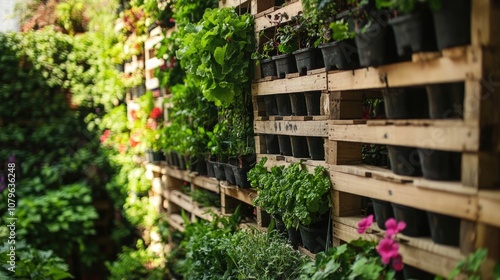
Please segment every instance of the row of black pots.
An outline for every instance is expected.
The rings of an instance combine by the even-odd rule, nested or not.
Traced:
[[[325,219],[319,222],[306,226],[300,225],[298,230],[292,227],[292,228],[287,229],[280,215],[273,215],[273,219],[275,220],[276,230],[283,236],[287,237],[292,246],[297,247],[302,245],[309,251],[314,254],[324,251],[328,246],[331,240],[328,236],[330,231],[328,230],[331,225],[329,222],[329,219]]]
[[[168,165],[175,167],[181,170],[189,170],[193,172],[197,172],[200,176],[206,176],[208,173],[206,162],[206,160],[200,157],[189,156],[185,155],[181,155],[173,151],[164,153],[164,157],[166,160]]]
[[[268,134],[265,135],[266,149],[266,154],[279,154],[287,156],[292,156],[296,158],[309,158],[313,160],[325,160],[325,155],[324,142],[323,138],[319,137],[292,136],[286,135],[276,135]]]
[[[405,235],[415,237],[428,236],[430,235],[435,243],[444,245],[459,246],[460,236],[460,219],[453,217],[428,211],[425,211],[414,208],[376,199],[372,199],[375,217],[378,227],[385,230],[385,221],[390,218],[394,218],[399,221],[405,221],[407,226],[402,232]]]
[[[227,181],[229,184],[236,185],[242,188],[250,188],[251,186],[247,178],[247,173],[253,166],[255,162],[255,155],[251,155],[244,160],[239,163],[236,159],[232,159],[227,163],[219,162],[208,160],[207,161],[208,176],[215,178],[220,181]]]
[[[265,96],[263,97],[265,106],[265,116],[311,116],[320,115],[320,106],[321,94],[317,92],[303,92],[305,93],[282,94]]]
[[[157,162],[165,160],[165,157],[162,151],[146,150],[145,153],[145,160],[148,162]]]

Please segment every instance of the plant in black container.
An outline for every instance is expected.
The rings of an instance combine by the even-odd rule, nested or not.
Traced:
[[[300,12],[296,17],[296,23],[295,27],[297,31],[298,46],[298,50],[294,51],[293,54],[295,58],[298,70],[300,75],[305,75],[307,71],[323,67],[323,62],[317,48],[315,48],[315,42],[319,39],[318,24],[311,19],[307,17]]]
[[[433,10],[433,15],[436,31],[437,45],[440,50],[447,48],[466,45],[470,44],[471,24],[471,5],[472,1],[468,0],[428,0]]]
[[[297,72],[297,67],[296,62],[292,53],[298,48],[297,43],[296,30],[293,26],[289,25],[277,27],[275,41],[277,49],[278,55],[271,57],[276,63],[277,74],[278,78],[284,78],[286,74],[293,73]],[[288,15],[284,14],[279,16],[284,16],[288,17]]]
[[[352,69],[359,66],[359,58],[358,58],[356,45],[354,39],[355,33],[349,30],[349,26],[345,19],[341,19],[330,23],[328,27],[330,29],[325,33],[323,43],[318,46],[322,52],[326,70],[341,69]]]

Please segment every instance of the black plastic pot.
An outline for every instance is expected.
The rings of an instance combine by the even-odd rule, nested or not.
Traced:
[[[468,45],[471,41],[470,37],[471,33],[471,0],[441,0],[441,10],[433,12],[434,23],[436,30],[437,45],[440,50],[447,48],[458,46]]]
[[[214,169],[213,162],[207,159],[205,159],[206,166],[207,172],[207,176],[213,178],[215,178],[215,173]]]
[[[168,165],[173,166],[173,160],[172,153],[170,152],[163,151],[164,155],[165,158]]]
[[[434,275],[430,273],[414,267],[409,265],[405,264],[403,268],[404,278],[407,279],[429,280],[431,280],[435,279],[435,275]]]
[[[173,151],[171,151],[172,161],[172,166],[179,167],[180,163],[179,154],[177,152]]]
[[[388,153],[392,172],[398,175],[411,176],[421,176],[422,172],[420,164],[420,160],[417,148],[397,146],[387,145]]]
[[[289,94],[291,105],[292,115],[297,116],[306,116],[307,114],[307,110],[305,98],[303,93],[292,93],[294,94]]]
[[[227,181],[232,185],[236,185],[235,174],[234,176],[232,165],[227,163],[223,163],[223,168],[225,173],[226,181]]]
[[[265,110],[266,116],[274,116],[279,114],[276,100],[276,97],[273,95],[269,96],[265,96],[263,97],[265,106]]]
[[[307,137],[307,142],[309,153],[310,158],[313,160],[324,160],[325,158],[324,140],[320,137]]]
[[[289,54],[285,54],[281,55],[273,56],[272,58],[276,63],[277,74],[278,78],[284,78],[287,74],[292,73],[296,73],[297,71],[297,67],[295,59],[293,55]]]
[[[266,153],[269,154],[280,154],[279,143],[277,135],[267,134],[265,135],[264,135],[266,146]]]
[[[319,62],[318,52],[317,49],[313,48],[303,48],[291,53],[295,56],[296,64],[297,68],[300,75],[306,75],[307,71],[320,68],[321,66]]]
[[[389,25],[382,26],[378,23],[371,23],[369,27],[367,27],[365,33],[357,32],[355,39],[359,57],[360,66],[365,67],[374,66],[378,66],[395,62],[399,60],[396,50],[394,35],[392,30]]]
[[[178,156],[179,160],[179,166],[178,166],[180,170],[187,170],[187,159],[184,155],[180,155]]]
[[[450,83],[448,84],[439,84],[426,86],[427,93],[428,99],[429,112],[431,119],[436,119],[463,118],[464,90],[464,83]]]
[[[198,173],[198,175],[205,176],[209,173],[208,172],[205,160],[203,158],[197,157],[190,157],[189,160],[189,165],[190,170]]]
[[[284,223],[281,216],[277,214],[273,214],[272,216],[275,222],[275,227],[278,233],[283,236],[287,238],[288,238],[288,232]]]
[[[234,176],[235,181],[235,185],[236,185],[242,188],[250,188],[251,186],[247,178],[247,174],[250,169],[250,167],[243,167],[241,168],[237,166],[233,165],[232,164],[232,169]]]
[[[390,218],[394,218],[394,215],[391,203],[386,201],[375,199],[372,198],[373,206],[375,217],[376,222],[379,228],[385,230],[385,222]]]
[[[393,210],[395,217],[396,221],[405,221],[406,227],[402,232],[402,234],[413,237],[429,236],[430,234],[429,226],[426,212],[418,209],[394,203],[392,203]]]
[[[320,115],[320,106],[321,94],[320,94],[316,92],[305,92],[304,94],[306,102],[307,115],[310,116]]]
[[[435,29],[433,23],[432,14],[428,11],[421,11],[410,14],[399,16],[393,19],[389,20],[389,24],[393,27],[398,54],[401,56],[410,55],[414,52],[433,51],[437,49],[436,42]]]
[[[145,155],[146,161],[149,162],[158,162],[164,160],[163,152],[159,151],[150,150],[146,150]]]
[[[259,61],[259,62],[261,66],[261,74],[262,78],[264,78],[270,76],[277,76],[276,65],[275,61],[271,58],[266,58],[268,59],[263,59]]]
[[[311,253],[315,254],[325,250],[327,244],[327,240],[329,240],[328,235],[328,219],[324,219],[326,220],[316,223],[312,224],[308,226],[300,225],[300,232],[302,239],[303,244],[305,248],[309,250]]]
[[[306,137],[302,136],[290,136],[292,151],[293,156],[297,158],[305,158],[309,157],[309,153],[307,143]]]
[[[293,156],[291,144],[290,136],[286,135],[278,135],[279,144],[280,154],[282,155],[289,156]]]
[[[215,178],[220,181],[225,181],[226,179],[226,177],[223,163],[214,162],[213,164],[214,170]]]
[[[359,67],[359,59],[357,47],[354,39],[348,39],[341,41],[337,41],[321,44],[318,47],[321,49],[326,70],[333,70],[338,69],[342,70],[349,69],[354,69]]]
[[[460,224],[461,222],[459,218],[431,212],[427,211],[427,215],[430,228],[432,240],[436,243],[446,245],[455,246],[459,246],[460,242]]]
[[[291,102],[289,96],[286,94],[279,94],[275,96],[279,114],[281,116],[288,116],[292,115]]]
[[[393,88],[389,89],[383,90],[384,105],[387,119],[410,119],[429,118],[427,95],[424,88]]]
[[[431,180],[448,181],[459,181],[461,178],[461,153],[455,152],[442,151],[426,149],[418,149],[421,166],[424,178]]]
[[[289,228],[288,230],[287,228],[288,238],[288,239],[293,247],[296,248],[302,244],[302,239],[300,231],[294,228]]]

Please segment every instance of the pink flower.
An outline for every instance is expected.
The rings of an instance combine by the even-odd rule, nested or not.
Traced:
[[[393,239],[389,238],[385,238],[380,241],[380,242],[377,247],[377,251],[381,257],[383,263],[386,265],[391,261],[391,259],[395,258],[399,255],[398,251],[399,249],[399,245]]]
[[[358,224],[358,227],[357,231],[360,235],[361,234],[365,233],[368,228],[372,225],[374,217],[372,216],[374,215],[370,215],[360,221]]]
[[[392,266],[395,271],[400,271],[402,270],[404,265],[402,260],[402,256],[400,254],[396,254],[398,255],[392,258]]]
[[[109,130],[105,130],[101,136],[100,137],[100,142],[103,143],[107,140],[110,136],[111,131]]]
[[[386,230],[386,237],[391,238],[398,234],[398,233],[402,231],[406,228],[406,224],[404,221],[400,221],[398,222],[393,218],[391,218],[387,220],[385,224]]]

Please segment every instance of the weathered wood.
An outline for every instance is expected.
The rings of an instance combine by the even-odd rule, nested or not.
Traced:
[[[328,121],[254,121],[254,133],[285,135],[302,136],[328,137]]]
[[[345,142],[337,141],[328,141],[328,157],[326,157],[327,164],[336,165],[360,164],[362,160],[362,153],[361,155],[362,148],[362,144],[360,143]]]
[[[252,83],[252,95],[264,95],[275,94],[292,93],[304,91],[322,91],[327,89],[326,72],[323,73],[311,75],[297,77],[288,79],[280,79],[272,81],[266,82],[256,83]]]
[[[500,28],[497,23],[497,20],[500,16],[500,5],[498,1],[490,0],[476,0],[472,1],[471,24],[471,43],[475,46],[486,46],[490,47],[495,46],[500,46],[499,41],[498,34],[500,34]]]
[[[475,195],[469,195],[453,193],[429,189],[419,188],[412,185],[383,181],[373,178],[362,177],[335,171],[330,171],[330,178],[334,184],[333,189],[341,192],[345,192],[401,204],[416,208],[471,220],[475,220],[478,214],[477,199]]]
[[[254,30],[257,32],[271,27],[274,25],[266,18],[270,15],[272,19],[276,14],[282,14],[286,13],[289,16],[288,19],[284,19],[280,22],[284,23],[289,21],[302,10],[302,6],[301,1],[298,1],[278,9],[274,8],[271,8],[272,10],[261,13],[262,14],[255,18],[255,25]],[[260,3],[264,1],[257,2]],[[259,12],[261,11],[256,11]]]
[[[381,126],[355,125],[330,125],[329,139],[336,141],[358,142],[376,144],[380,144],[404,146],[452,151],[470,151],[474,152],[479,150],[479,128],[467,125],[463,122],[450,120],[447,126],[397,126],[393,125]]]
[[[172,214],[167,217],[168,224],[175,229],[182,232],[185,231],[185,226],[184,222],[182,218],[179,214]]]
[[[475,248],[488,248],[488,257],[497,261],[500,261],[500,228],[480,223],[478,223],[476,227],[476,232],[477,240],[476,238]]]
[[[337,217],[356,216],[361,213],[362,203],[362,197],[360,196],[334,190],[332,190],[332,204],[333,202],[332,211],[332,216]]]
[[[327,115],[331,119],[335,120],[346,119],[358,119],[362,117],[363,93],[358,91],[347,91],[345,92],[324,92],[321,99],[322,101],[322,115]]]
[[[257,225],[260,227],[268,227],[270,223],[271,220],[271,216],[261,208],[260,207],[256,207],[256,211]]]
[[[193,210],[193,215],[208,221],[213,221],[214,217],[214,215],[219,216],[221,216],[222,215],[220,209],[215,207],[194,207]]]
[[[481,152],[477,153],[462,153],[462,178],[461,180],[464,185],[479,189],[492,189],[497,188],[500,184],[500,163],[500,154],[488,152]]]
[[[235,8],[244,7],[250,7],[250,0],[219,0],[219,8],[224,8],[231,7]],[[266,2],[268,2],[267,0]]]
[[[205,176],[194,176],[191,181],[192,185],[217,193],[220,193],[220,190],[219,181],[214,178],[210,178]]]
[[[173,190],[170,192],[169,199],[170,202],[175,204],[185,210],[189,212],[192,212],[194,207],[192,201],[191,197],[188,196],[176,190]]]
[[[253,205],[253,199],[257,196],[257,192],[255,190],[251,189],[246,189],[238,188],[235,186],[229,185],[222,181],[221,186],[221,193],[224,195],[229,196],[236,199],[249,205]]]
[[[487,224],[493,226],[500,227],[500,220],[499,216],[500,210],[500,191],[496,190],[497,191],[485,191],[481,190],[478,195],[479,199],[479,211],[478,220],[480,223]]]
[[[296,158],[288,156],[275,155],[265,154],[257,154],[257,161],[260,161],[264,157],[268,158],[265,165],[269,170],[272,166],[281,165],[288,166],[294,163],[302,161],[302,165],[310,172],[312,172],[316,166],[322,166],[328,169],[329,165],[325,161],[317,160],[311,160]]]

